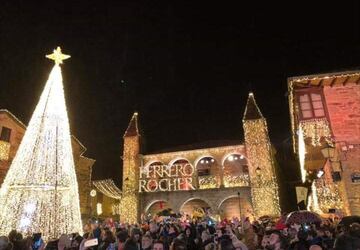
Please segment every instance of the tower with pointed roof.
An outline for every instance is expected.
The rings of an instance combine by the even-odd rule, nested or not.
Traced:
[[[139,210],[139,196],[138,192],[139,174],[139,167],[140,139],[140,135],[138,127],[138,114],[139,113],[135,112],[132,117],[129,124],[127,129],[123,137],[124,141],[123,154],[123,172],[122,197],[120,203],[120,209],[121,221],[126,222],[133,223],[138,222],[139,216],[138,212]]]
[[[245,142],[248,158],[252,166],[250,169],[250,174],[252,189],[252,200],[254,211],[256,216],[269,215],[279,215],[280,211],[277,180],[276,175],[271,144],[268,133],[267,123],[255,101],[254,94],[250,91],[248,98],[243,118],[243,125],[245,138]]]

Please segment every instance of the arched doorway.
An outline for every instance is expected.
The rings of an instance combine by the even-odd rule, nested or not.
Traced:
[[[244,198],[240,198],[237,196],[232,196],[225,198],[219,205],[219,211],[220,217],[221,219],[225,219],[225,218],[229,220],[233,219],[234,217],[239,218],[239,216],[244,217],[252,217],[252,208],[251,204],[248,199]]]
[[[157,200],[152,202],[151,202],[146,209],[145,212],[148,217],[153,217],[153,216],[158,214],[165,210],[171,209],[171,207],[169,203],[163,200]]]
[[[249,186],[249,172],[247,159],[243,155],[234,153],[235,154],[230,154],[225,158],[223,162],[224,186],[227,187],[234,187]]]
[[[205,215],[209,209],[211,209],[210,205],[205,201],[199,198],[193,198],[184,202],[180,208],[180,213],[191,218],[196,217],[201,217],[201,215]]]
[[[208,156],[210,157],[203,157],[198,160],[195,167],[196,167],[197,174],[198,178],[198,185],[199,189],[203,189],[218,188],[220,185],[221,180],[220,179],[220,169],[219,165],[216,160],[212,157]]]

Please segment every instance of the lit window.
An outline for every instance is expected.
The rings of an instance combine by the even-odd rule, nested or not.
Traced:
[[[2,127],[0,136],[0,140],[8,142],[10,142],[11,130],[11,129],[6,127]]]
[[[325,117],[325,112],[323,102],[322,95],[320,90],[308,89],[310,90],[302,90],[297,92],[299,104],[300,111],[300,115],[301,119],[307,119],[320,118]]]

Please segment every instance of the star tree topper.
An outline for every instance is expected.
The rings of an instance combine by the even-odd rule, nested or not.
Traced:
[[[52,54],[46,55],[46,58],[48,58],[52,60],[54,60],[55,64],[58,65],[63,63],[63,60],[65,60],[71,57],[69,56],[71,55],[62,54],[61,50],[62,49],[58,46],[56,50],[54,49]]]

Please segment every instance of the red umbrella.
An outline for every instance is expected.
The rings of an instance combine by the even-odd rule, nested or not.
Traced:
[[[279,220],[277,221],[275,225],[275,229],[279,230],[283,230],[283,229],[287,228],[285,221],[286,221],[286,216],[282,215],[284,216],[281,216]]]
[[[296,211],[289,213],[286,219],[285,224],[289,225],[292,224],[320,224],[322,220],[320,216],[316,213],[305,210],[299,210],[301,211]]]

